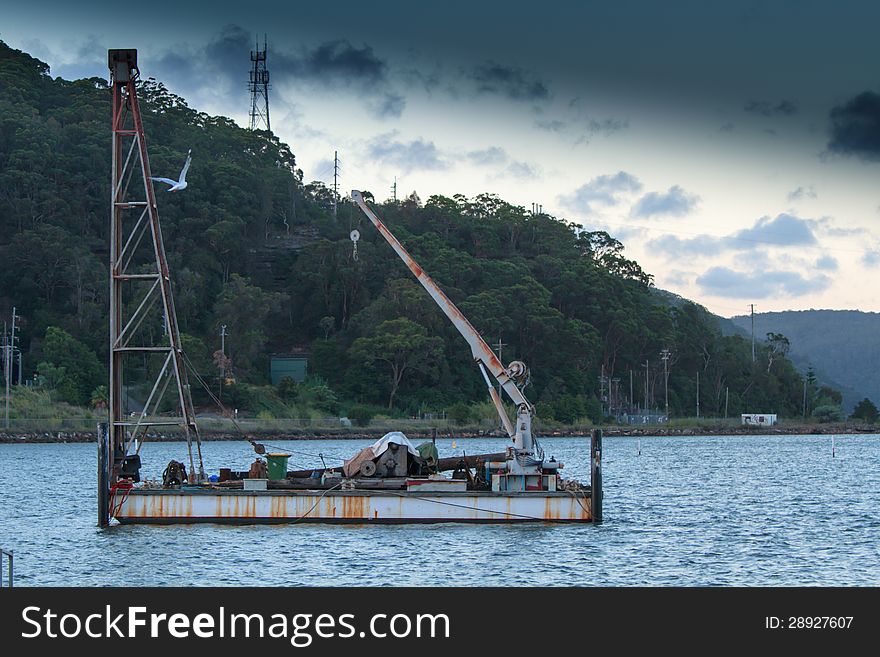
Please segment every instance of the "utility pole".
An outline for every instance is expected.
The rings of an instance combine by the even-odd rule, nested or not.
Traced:
[[[220,393],[219,398],[222,402],[222,393],[225,376],[226,359],[225,352],[225,338],[228,334],[226,330],[227,326],[226,324],[220,326],[221,347],[220,370]]]
[[[4,427],[7,431],[9,428],[9,382],[10,378],[9,365],[9,357],[8,336],[6,325],[4,321],[3,344],[2,343],[3,352],[3,368],[5,388],[5,420]]]
[[[15,342],[15,335],[17,315],[15,306],[12,310],[12,319],[9,337],[5,338],[4,353],[5,393],[5,429],[9,429],[10,388],[12,376],[13,353]],[[20,376],[20,364],[19,366],[19,378]]]
[[[630,394],[629,397],[629,405],[630,407],[629,412],[632,413],[634,404],[633,389],[633,372],[631,368],[629,371]]]
[[[668,361],[671,353],[669,349],[663,349],[661,352],[661,356],[664,366],[664,386],[665,408],[665,413],[668,421],[669,416],[668,395]]]
[[[700,386],[699,371],[697,371],[696,381],[697,385],[696,390],[696,417],[699,418],[700,416],[700,400],[699,396],[700,390]]]
[[[339,169],[338,160],[338,152],[334,150],[334,171],[333,194],[333,213],[334,221],[337,217],[338,193],[338,173]]]
[[[600,400],[602,407],[603,416],[608,414],[606,410],[605,404],[606,398],[605,393],[605,389],[606,377],[604,373],[604,362],[601,366],[601,373],[599,378],[600,386]]]
[[[756,360],[755,343],[755,331],[754,316],[755,304],[750,304],[751,310],[751,323],[752,355],[752,360],[753,364]]]
[[[806,416],[806,410],[807,388],[807,378],[805,375],[804,379],[803,394],[803,409],[802,411],[804,420]]]

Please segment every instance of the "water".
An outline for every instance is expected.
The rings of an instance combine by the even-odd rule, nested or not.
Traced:
[[[0,445],[0,546],[15,550],[16,585],[186,585],[394,585],[438,586],[455,585],[880,585],[880,435],[837,436],[835,459],[831,455],[831,436],[643,437],[638,457],[635,438],[604,439],[605,521],[602,525],[463,525],[339,526],[302,523],[288,526],[118,526],[100,531],[95,525],[95,444]],[[272,443],[294,452],[294,467],[320,466],[319,451],[331,466],[363,445],[355,441],[298,441]],[[589,481],[588,438],[543,439],[544,450],[566,464],[565,475]],[[206,467],[215,473],[221,465],[245,469],[255,456],[245,442],[206,443]],[[143,447],[144,475],[156,479],[171,457],[186,461],[183,443],[155,443]],[[500,440],[459,439],[457,452],[480,453],[498,451]],[[437,441],[442,456],[452,454],[449,440]]]

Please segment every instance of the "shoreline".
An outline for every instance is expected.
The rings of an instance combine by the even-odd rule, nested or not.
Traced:
[[[851,435],[880,433],[879,427],[838,423],[815,425],[781,425],[765,428],[738,426],[664,427],[653,426],[647,427],[614,426],[600,427],[605,437],[726,436],[747,435]],[[376,440],[394,428],[365,429],[343,428],[345,429],[259,430],[243,435],[226,431],[202,430],[201,435],[202,442],[241,441],[251,439],[256,441],[269,440]],[[96,443],[96,433],[92,431],[0,431],[0,444]],[[464,428],[457,430],[445,429],[436,431],[421,429],[403,432],[412,439],[429,439],[435,436],[445,439],[494,438],[502,439],[506,436],[500,431],[491,431]],[[592,429],[583,427],[546,430],[538,433],[538,437],[587,437]],[[148,433],[146,442],[176,442],[185,440],[180,433]]]

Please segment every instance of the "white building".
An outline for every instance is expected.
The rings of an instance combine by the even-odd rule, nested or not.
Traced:
[[[777,422],[777,414],[761,414],[753,413],[751,414],[741,414],[741,421],[742,425],[767,426],[774,426]]]

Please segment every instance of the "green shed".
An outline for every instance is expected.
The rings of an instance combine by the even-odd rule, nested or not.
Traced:
[[[288,377],[299,384],[304,381],[307,375],[308,365],[308,355],[274,355],[270,357],[270,376],[272,385],[278,385],[283,378]]]

